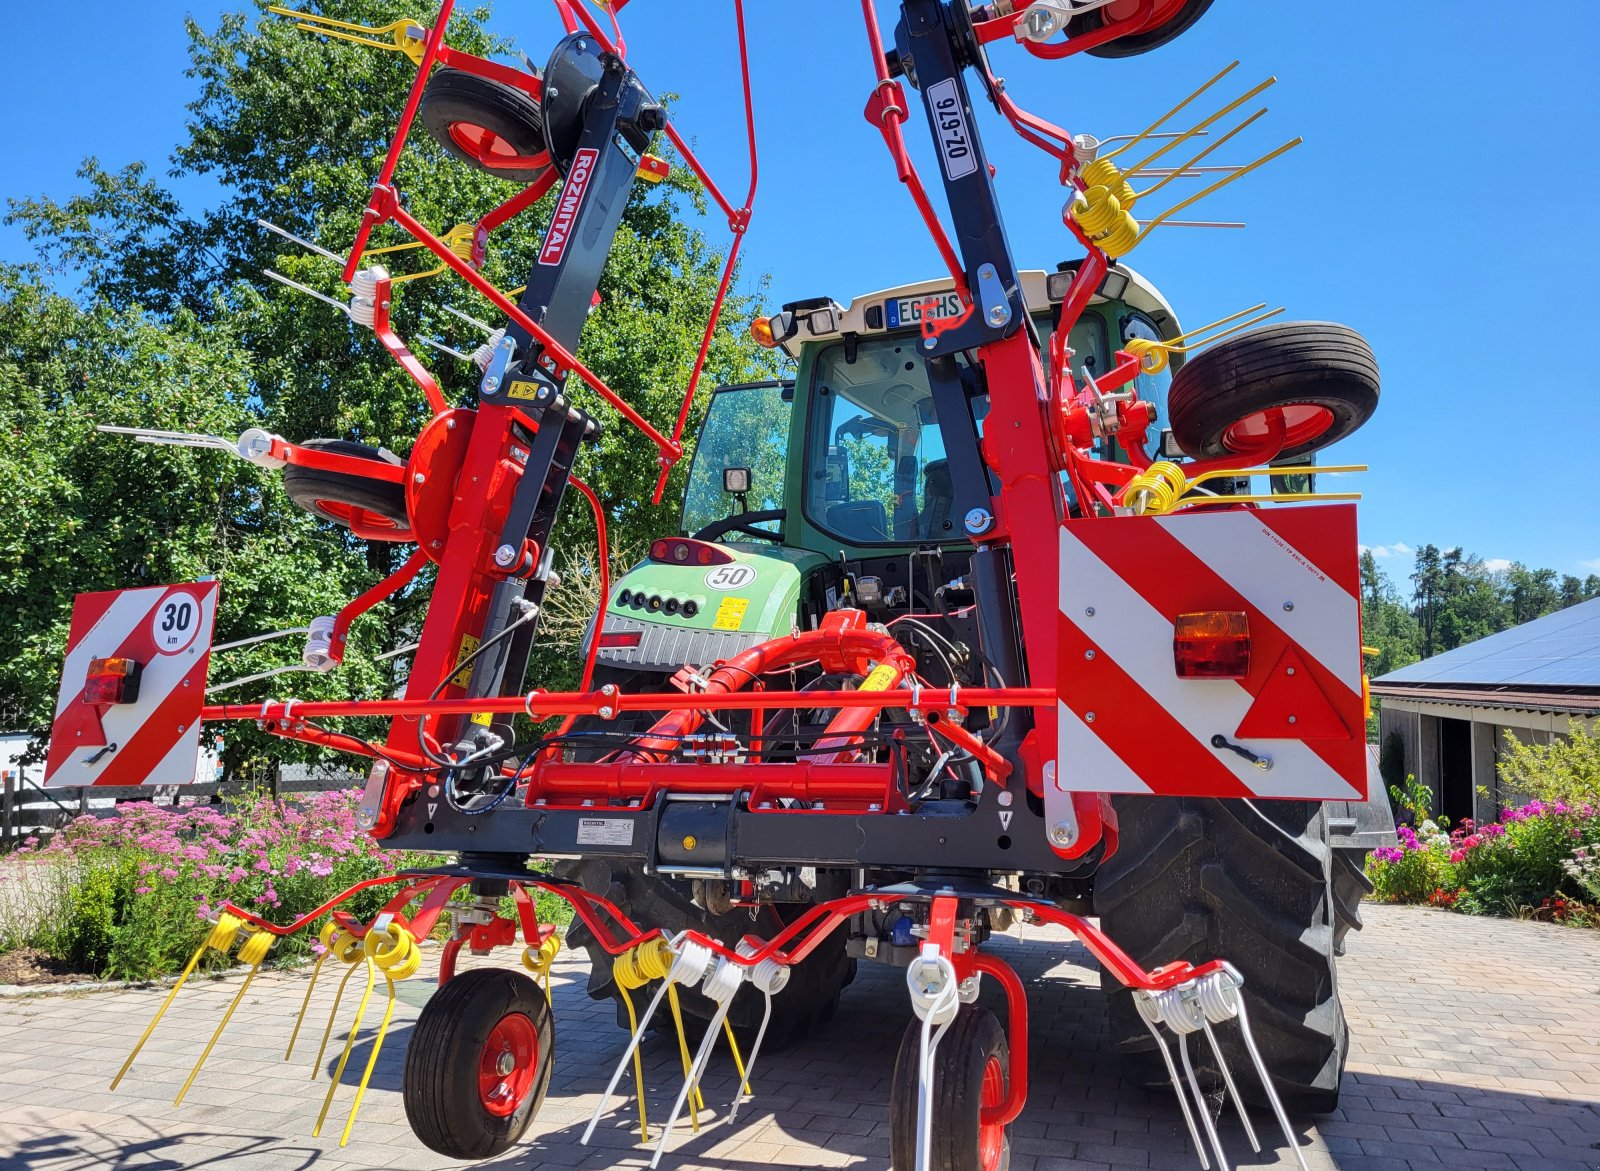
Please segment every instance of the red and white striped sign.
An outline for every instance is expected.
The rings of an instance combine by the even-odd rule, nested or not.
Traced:
[[[1361,799],[1366,791],[1365,713],[1362,692],[1358,555],[1353,505],[1325,505],[1067,521],[1060,533],[1058,764],[1055,783],[1064,791],[1234,797]],[[1243,679],[1181,678],[1174,662],[1174,629],[1178,615],[1204,611],[1244,611],[1252,646],[1248,674]],[[1212,743],[1218,735],[1271,765],[1264,767],[1233,749]]]
[[[98,785],[117,786],[190,783],[197,779],[201,709],[203,705],[217,595],[216,581],[80,594],[75,600],[64,667],[46,764],[45,787]],[[126,657],[141,667],[137,701],[129,704],[91,704],[84,701],[84,689],[91,660]]]

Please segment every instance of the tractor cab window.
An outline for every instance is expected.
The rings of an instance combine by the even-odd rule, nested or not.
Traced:
[[[915,353],[915,336],[875,338],[858,342],[852,355],[845,344],[831,345],[818,356],[812,385],[811,420],[805,475],[805,506],[808,517],[825,532],[857,544],[906,543],[950,539],[949,518],[954,494],[936,411],[923,364]]]
[[[719,388],[712,396],[696,445],[685,494],[680,530],[689,535],[741,511],[755,512],[782,508],[789,434],[792,384],[770,382]],[[744,498],[744,510],[725,490],[723,473],[726,468],[749,468],[751,488]],[[777,530],[776,521],[760,526]]]
[[[1154,404],[1157,411],[1157,422],[1151,433],[1156,436],[1167,421],[1167,397],[1172,375],[1169,367],[1156,374],[1141,373],[1133,381],[1140,400]],[[1135,338],[1157,341],[1162,340],[1161,335],[1151,320],[1138,311],[1130,311],[1120,318],[1122,343]]]

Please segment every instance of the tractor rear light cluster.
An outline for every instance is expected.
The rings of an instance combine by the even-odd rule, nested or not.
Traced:
[[[642,642],[643,634],[639,631],[607,631],[601,633],[599,640],[600,649],[630,649],[637,648]]]
[[[1237,611],[1205,611],[1178,615],[1174,635],[1174,655],[1177,674],[1183,678],[1225,678],[1240,679],[1248,676],[1250,665],[1250,638],[1247,615]]]
[[[710,543],[689,538],[662,538],[653,542],[650,548],[650,557],[655,563],[704,566],[733,563],[734,559],[728,552]]]
[[[90,659],[82,700],[85,704],[106,705],[133,703],[137,701],[142,667],[137,661],[124,657]]]
[[[688,618],[694,618],[701,610],[701,601],[695,598],[685,599],[624,589],[617,596],[617,606],[670,615],[681,615]]]

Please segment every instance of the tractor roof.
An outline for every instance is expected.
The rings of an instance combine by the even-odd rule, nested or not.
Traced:
[[[953,289],[949,279],[937,278],[881,290],[856,298],[844,307],[826,297],[791,302],[782,307],[798,319],[799,328],[782,346],[793,357],[798,357],[800,347],[806,343],[836,339],[847,333],[870,334],[897,328],[886,306],[900,300],[948,293]],[[1173,337],[1179,332],[1176,316],[1163,296],[1145,278],[1124,265],[1119,265],[1106,276],[1092,303],[1112,299],[1120,300],[1150,317],[1163,337]],[[1064,274],[1075,270],[1076,263],[1069,263],[1056,273],[1027,269],[1019,273],[1026,305],[1033,314],[1048,313],[1053,303],[1061,301],[1069,280]]]

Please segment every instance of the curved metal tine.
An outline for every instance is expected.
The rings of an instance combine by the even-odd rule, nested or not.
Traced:
[[[1193,1094],[1194,1103],[1213,1149],[1220,1171],[1230,1171],[1225,1152],[1222,1146],[1209,1112],[1206,1108],[1203,1095],[1188,1052],[1186,1034],[1178,1034],[1178,1045],[1181,1059],[1189,1085]]]
[[[1240,221],[1192,221],[1166,220],[1157,226],[1164,227],[1239,229],[1247,228],[1247,223]]]
[[[651,1168],[657,1168],[686,1101],[697,1088],[732,1003],[732,997],[721,1005],[708,1027],[705,1036],[663,1129],[650,1164]]]
[[[211,649],[213,653],[259,643],[293,635],[301,635],[310,633],[310,627],[296,627],[257,635],[218,645],[213,645]]]
[[[672,985],[670,979],[663,979],[640,1021],[639,1026],[617,1066],[580,1140],[580,1144],[588,1144],[599,1120],[606,1108],[643,1037],[655,1012],[664,998],[667,991]],[[644,1092],[641,1085],[640,1094]]]
[[[304,672],[314,670],[301,664],[293,664],[238,678],[214,685],[206,689],[205,694],[209,695],[249,683],[287,673]]]
[[[447,354],[463,361],[470,361],[470,356],[448,345],[434,339],[423,337],[418,340],[434,349]]]
[[[326,258],[331,259],[343,265],[346,259],[311,241],[294,234],[277,225],[258,217],[256,223],[260,226],[274,233]]]
[[[492,335],[494,331],[493,327],[482,321],[448,305],[443,305],[444,311],[480,329],[487,335]]]
[[[1228,1064],[1212,1029],[1209,1019],[1202,1014],[1202,1027],[1222,1074],[1227,1088],[1254,1152],[1260,1154],[1262,1149],[1241,1095],[1238,1090]]]
[[[270,269],[264,269],[262,273],[269,278],[323,302],[338,310],[348,318],[351,310],[347,304],[287,277],[282,274]]]
[[[1217,165],[1203,165],[1169,168],[1149,168],[1141,172],[1142,176],[1149,178],[1180,177],[1195,177],[1208,173],[1224,173],[1237,169],[1237,166]]]
[[[1237,1018],[1240,1030],[1260,1080],[1286,1140],[1292,1150],[1302,1171],[1310,1171],[1292,1131],[1288,1118],[1255,1042],[1241,989]]]
[[[1103,147],[1112,143],[1130,141],[1141,136],[1136,134],[1122,134],[1099,140],[1098,146]],[[1180,136],[1185,132],[1179,131],[1148,133],[1142,136],[1146,140],[1175,138]],[[1200,130],[1191,137],[1203,137],[1209,134],[1209,130]]]
[[[98,432],[132,436],[136,441],[162,445],[176,445],[223,450],[236,453],[237,443],[224,437],[202,433],[180,432],[102,424],[95,427]]]
[[[386,661],[409,653],[415,650],[420,646],[420,642],[415,642],[396,649],[373,657],[373,662]]]
[[[1140,1017],[1160,1051],[1179,1105],[1188,1128],[1203,1171],[1210,1171],[1210,1163],[1188,1100],[1183,1087],[1180,1083],[1176,1067],[1167,1044],[1154,1024],[1144,1018],[1141,1012]]]
[[[753,1100],[754,1092],[751,1088],[751,1082],[763,1039],[771,1018],[772,1000],[771,994],[766,994],[762,1022],[756,1035],[746,1067],[745,1076],[737,1090],[729,1111],[728,1120],[730,1124],[735,1120],[739,1107],[746,1101]]]
[[[932,1171],[931,1144],[931,1103],[934,1075],[934,1061],[939,1044],[953,1023],[953,1019],[934,1029],[932,1025],[932,1011],[922,1023],[921,1049],[919,1064],[916,1171]]]

